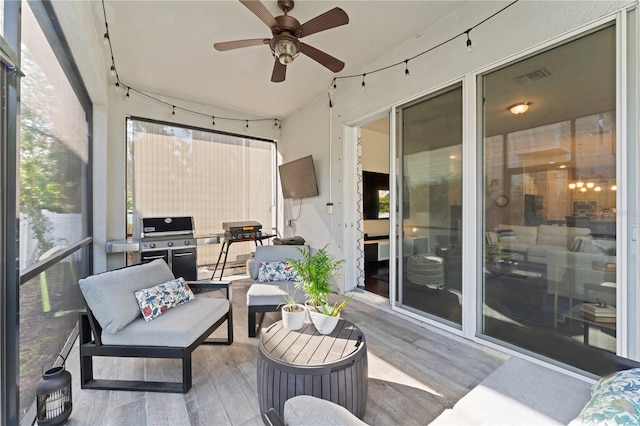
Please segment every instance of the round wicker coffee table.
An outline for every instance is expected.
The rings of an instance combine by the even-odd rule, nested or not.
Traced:
[[[368,391],[368,373],[366,343],[363,334],[358,327],[348,321],[340,320],[334,331],[328,335],[320,335],[312,324],[307,324],[297,331],[286,330],[280,320],[261,332],[258,351],[257,372],[258,395],[261,414],[273,407],[282,418],[285,400],[297,395],[310,395],[331,401],[344,407],[359,418],[363,417],[366,406]]]

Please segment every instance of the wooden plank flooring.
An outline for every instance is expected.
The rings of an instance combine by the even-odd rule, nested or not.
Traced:
[[[365,333],[369,360],[369,395],[364,421],[372,425],[427,425],[445,409],[451,406],[494,370],[508,357],[504,354],[411,321],[369,302],[373,296],[357,294],[343,312],[343,317],[355,323]],[[193,352],[193,388],[186,394],[177,394],[84,390],[79,387],[79,362],[77,345],[73,348],[66,365],[73,377],[73,410],[68,425],[262,425],[257,396],[256,365],[258,338],[247,338],[246,293],[250,282],[244,278],[233,283],[234,343],[230,346],[202,346]],[[157,380],[177,380],[180,374],[180,364],[173,360],[94,358],[95,378],[142,377]],[[264,327],[280,319],[276,312],[265,317]]]

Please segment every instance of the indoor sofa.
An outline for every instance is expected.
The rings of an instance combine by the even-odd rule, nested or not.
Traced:
[[[247,293],[248,323],[248,337],[256,337],[265,313],[278,311],[280,306],[284,303],[287,295],[294,296],[300,302],[304,302],[305,296],[303,292],[295,290],[295,275],[287,265],[287,258],[298,259],[302,257],[300,250],[310,250],[308,245],[269,245],[265,246],[257,246],[253,257],[247,261],[247,272],[254,281]],[[257,314],[261,314],[258,321]]]
[[[570,250],[577,237],[589,237],[591,233],[589,228],[568,227],[552,225],[546,225],[530,226],[501,224],[493,231],[488,231],[486,234],[487,243],[502,250],[521,254],[527,261],[537,263],[547,263],[547,254],[549,250]]]

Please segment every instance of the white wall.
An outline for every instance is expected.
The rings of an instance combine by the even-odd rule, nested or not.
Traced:
[[[533,2],[518,3],[474,30],[470,34],[473,44],[472,52],[466,52],[465,38],[460,38],[408,63],[412,78],[404,78],[404,65],[366,77],[366,90],[361,89],[361,78],[337,81],[337,89],[333,96],[333,135],[329,138],[329,108],[324,94],[304,108],[284,119],[280,149],[284,162],[311,154],[317,159],[316,170],[319,179],[320,197],[303,200],[303,213],[296,224],[296,232],[308,239],[311,246],[330,239],[333,243],[331,248],[337,256],[344,256],[346,244],[355,244],[343,238],[344,231],[355,224],[343,223],[344,209],[352,201],[345,199],[341,183],[345,180],[344,170],[353,171],[352,165],[343,164],[343,136],[348,133],[348,126],[403,102],[462,78],[466,74],[488,66],[611,13],[630,2]],[[472,4],[464,10],[456,12],[425,31],[420,37],[409,41],[360,71],[364,72],[398,62],[424,51],[447,39],[468,29],[500,9],[506,4]],[[329,199],[328,190],[331,181],[333,191],[334,212],[333,217],[334,227],[330,228],[324,205]],[[333,141],[331,161],[333,170],[329,175],[329,139]],[[342,289],[353,288],[352,283],[338,283]],[[290,212],[285,211],[285,221]]]

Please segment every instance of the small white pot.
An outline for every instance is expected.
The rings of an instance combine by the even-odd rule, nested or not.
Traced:
[[[326,335],[332,333],[337,325],[340,318],[340,314],[337,316],[329,316],[318,312],[314,310],[309,310],[311,321],[319,333]]]
[[[297,306],[303,309],[299,312],[292,312],[286,311],[284,307],[281,308],[282,314],[282,319],[284,327],[290,330],[298,330],[304,326],[306,315],[306,310],[304,306],[305,305],[297,304]]]

